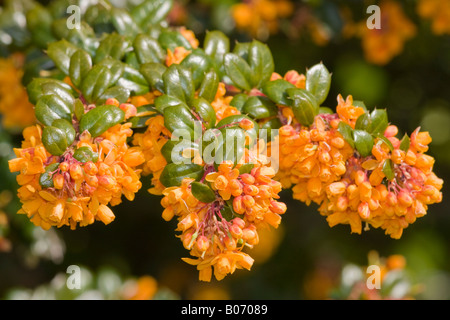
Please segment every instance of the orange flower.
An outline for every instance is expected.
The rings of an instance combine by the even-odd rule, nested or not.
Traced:
[[[33,105],[28,101],[28,95],[26,89],[21,82],[23,74],[22,68],[24,57],[20,54],[15,54],[6,59],[0,59],[0,112],[2,115],[2,123],[5,128],[12,129],[22,129],[35,123],[36,120],[33,109]]]
[[[315,120],[314,125],[309,129],[303,128],[299,129],[298,125],[294,127],[290,125],[286,125],[280,128],[279,135],[274,139],[280,151],[279,170],[277,174],[277,178],[282,184],[284,188],[288,188],[292,186],[293,196],[296,199],[304,202],[309,205],[311,201],[320,204],[326,196],[326,189],[327,185],[339,179],[346,172],[345,162],[353,151],[336,129],[330,127],[330,118],[318,116]]]
[[[362,44],[366,59],[370,62],[380,65],[385,65],[394,57],[398,55],[402,52],[405,42],[413,37],[416,33],[416,26],[408,18],[403,11],[402,6],[399,2],[389,0],[385,0],[380,3],[381,21],[381,29],[371,29],[367,28],[365,20],[361,25],[360,30],[361,30]]]
[[[171,134],[169,130],[165,128],[163,116],[158,115],[150,118],[146,121],[147,128],[144,133],[136,133],[133,137],[133,144],[137,146],[142,150],[145,160],[143,167],[143,175],[147,175],[152,174],[152,183],[153,187],[148,191],[151,193],[157,195],[161,195],[164,187],[159,180],[159,178],[164,168],[168,164],[161,152],[161,149],[166,142],[170,139]]]
[[[419,0],[417,6],[417,12],[419,16],[423,18],[431,21],[431,31],[437,35],[450,34],[450,0]]]
[[[216,113],[216,121],[218,122],[224,118],[233,115],[237,115],[241,112],[236,108],[229,105],[234,96],[227,96],[226,93],[225,83],[220,82],[215,98],[211,103],[211,105],[214,109]]]
[[[269,35],[277,32],[279,27],[279,20],[290,16],[293,12],[294,6],[289,0],[251,0],[244,3],[239,3],[232,6],[231,11],[234,20],[236,24],[237,29],[250,33],[253,36],[259,38],[267,38]]]

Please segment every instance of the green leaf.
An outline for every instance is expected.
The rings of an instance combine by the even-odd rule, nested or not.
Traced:
[[[216,123],[216,114],[214,109],[211,105],[206,99],[200,98],[199,99],[195,99],[192,104],[192,107],[195,112],[199,115],[202,120],[202,122],[205,126],[207,128],[212,128]]]
[[[86,51],[79,49],[72,55],[70,59],[69,76],[71,80],[75,87],[79,87],[82,79],[83,79],[92,67],[92,60],[90,55]]]
[[[47,54],[53,61],[58,69],[62,71],[65,75],[69,75],[70,62],[70,58],[79,48],[64,39],[61,40],[56,42],[53,42],[48,45]]]
[[[277,106],[266,97],[258,96],[250,96],[243,107],[242,113],[249,115],[252,118],[257,120],[274,116],[278,114],[278,110]]]
[[[226,74],[237,88],[247,91],[250,91],[252,88],[252,71],[248,63],[244,59],[237,55],[233,53],[227,53],[224,57],[224,65]]]
[[[388,126],[388,118],[387,113],[385,109],[376,109],[371,112],[370,116],[371,122],[369,128],[368,127],[368,132],[374,135],[379,135],[377,134],[383,135],[385,131]]]
[[[204,75],[203,80],[198,90],[198,96],[203,98],[208,101],[211,102],[215,99],[219,85],[220,80],[218,74],[212,69]]]
[[[89,102],[93,102],[102,95],[109,86],[111,82],[112,77],[111,73],[107,67],[102,65],[95,65],[87,74],[81,82],[80,89],[83,94],[84,98]]]
[[[107,57],[98,63],[98,64],[94,67],[99,68],[99,66],[103,66],[107,68],[109,71],[111,76],[109,84],[109,86],[113,86],[113,85],[117,84],[118,80],[122,78],[123,75],[125,70],[125,66],[122,62],[117,60],[110,57]]]
[[[112,7],[111,12],[112,23],[119,34],[124,35],[130,37],[134,37],[138,34],[142,32],[139,26],[135,23],[133,19],[126,9],[122,8]]]
[[[199,87],[203,81],[206,72],[212,67],[212,63],[209,57],[205,54],[203,50],[199,49],[194,49],[188,56],[184,58],[180,64],[182,66],[189,70],[190,70],[194,84],[195,89]]]
[[[72,111],[70,107],[59,97],[55,95],[45,95],[40,98],[37,103],[35,107],[35,114],[38,121],[45,125],[50,126],[53,122],[58,119],[65,119],[71,122],[72,116]]]
[[[59,162],[46,166],[48,167],[45,168],[45,172],[40,175],[39,180],[39,184],[40,184],[42,188],[52,188],[54,187],[53,178],[53,172],[57,170],[59,167]]]
[[[230,39],[222,32],[217,30],[215,31],[207,31],[205,38],[203,47],[206,54],[212,58],[216,65],[219,69],[223,64],[225,54],[229,52],[230,48]]]
[[[261,124],[260,125],[260,129],[262,129],[263,129],[267,130],[267,134],[266,138],[268,142],[269,141],[273,138],[271,129],[278,129],[282,127],[284,125],[283,124],[278,117],[276,117],[271,119],[270,119]],[[261,138],[265,138],[263,137],[262,136],[262,131],[260,130],[260,132],[259,134]]]
[[[153,90],[157,90],[163,93],[164,89],[163,75],[167,68],[166,66],[160,63],[156,63],[150,62],[151,63],[146,63],[140,66],[140,72],[144,77],[150,86]]]
[[[353,130],[351,126],[346,123],[342,121],[340,121],[338,127],[338,131],[343,137],[346,142],[353,148],[355,148],[355,142],[353,138]]]
[[[295,117],[303,126],[309,126],[313,123],[315,118],[319,113],[319,106],[314,96],[308,91],[303,89],[297,88],[293,88],[291,89],[287,89],[286,91],[292,101],[290,105],[291,105]]]
[[[194,123],[196,120],[192,114],[189,109],[183,107],[173,106],[168,106],[163,110],[164,116],[164,125],[170,132],[174,133],[175,130],[185,130],[184,133],[189,135],[191,139],[194,139]]]
[[[248,163],[246,164],[244,164],[239,167],[239,172],[240,176],[241,174],[250,173],[253,168],[254,168],[254,164]]]
[[[405,133],[403,137],[400,142],[400,147],[399,145],[400,150],[407,152],[409,150],[410,146],[410,140],[409,136]]]
[[[52,126],[57,128],[63,131],[65,135],[67,142],[68,146],[69,146],[73,143],[75,139],[76,133],[75,129],[73,127],[72,123],[64,119],[58,119],[54,121],[53,120]]]
[[[353,102],[353,106],[358,107],[360,107],[364,109],[364,111],[367,111],[367,108],[364,102],[362,101],[354,100]]]
[[[164,20],[169,13],[172,8],[173,4],[173,0],[145,0],[131,10],[131,15],[134,21],[144,28],[147,25],[151,25],[159,23]]]
[[[84,114],[85,111],[83,102],[80,99],[76,99],[74,103],[74,113],[77,120],[79,121]]]
[[[175,97],[189,104],[191,103],[194,97],[195,91],[194,84],[191,72],[182,66],[177,64],[173,64],[163,73],[164,91],[167,95]]]
[[[179,108],[183,108],[188,109],[188,107],[186,103],[175,97],[169,96],[165,94],[155,98],[154,105],[155,103],[155,109],[163,115],[164,111],[167,107],[176,106]]]
[[[243,93],[238,93],[240,94],[235,95],[231,101],[230,102],[230,106],[232,106],[234,107],[242,113],[244,106],[246,102],[249,97],[247,94]]]
[[[319,114],[334,114],[333,110],[331,108],[322,106],[319,109]]]
[[[192,178],[197,181],[201,179],[203,175],[203,167],[199,165],[195,164],[179,164],[169,163],[163,170],[160,176],[160,181],[165,187],[180,186],[183,179],[186,178]]]
[[[110,128],[124,121],[125,114],[123,110],[115,106],[106,105],[102,105],[95,108],[89,111],[81,118],[79,127],[80,133],[82,133],[87,130],[91,135],[92,137],[96,137],[102,134]]]
[[[96,51],[95,55],[94,62],[97,63],[109,57],[115,60],[121,60],[125,56],[126,52],[130,45],[128,41],[126,40],[125,36],[115,33],[111,33],[106,36],[100,43]]]
[[[128,99],[130,96],[130,92],[127,88],[120,86],[114,86],[105,90],[101,96],[94,102],[97,104],[104,104],[108,98],[113,98],[117,99],[120,103],[124,103],[128,101]]]
[[[213,190],[209,187],[206,184],[195,181],[191,183],[191,191],[195,198],[201,202],[206,203],[210,203],[216,200],[216,196]]]
[[[45,148],[49,153],[53,155],[58,156],[62,155],[66,150],[68,146],[68,142],[67,142],[64,131],[58,128],[51,126],[45,126],[42,133],[42,141]]]
[[[362,113],[358,118],[355,124],[355,129],[360,130],[365,130],[370,133],[371,133],[370,131],[371,119],[370,114],[366,113]]]
[[[274,71],[274,63],[273,59],[272,54],[268,46],[256,40],[253,40],[249,47],[248,55],[248,59],[250,67],[252,71],[251,80],[251,86],[254,87],[259,88],[266,82],[270,80],[271,76]]]
[[[43,96],[48,95],[54,95],[59,97],[65,104],[70,105],[73,103],[74,99],[72,88],[67,84],[61,81],[55,79],[45,78],[34,78],[27,86],[27,91],[29,100],[32,104],[36,104],[39,99]]]
[[[73,155],[74,158],[80,162],[85,163],[89,161],[96,162],[98,161],[98,153],[94,152],[91,147],[87,146],[83,146],[81,147],[76,149]]]
[[[216,128],[220,129],[225,128],[239,128],[239,124],[243,119],[247,119],[253,122],[254,125],[252,129],[246,130],[245,131],[250,137],[254,143],[258,135],[258,128],[259,126],[257,122],[253,119],[244,114],[240,114],[238,115],[234,115],[226,117],[221,120],[216,124]]]
[[[356,149],[362,157],[365,157],[370,155],[371,154],[374,142],[373,143],[373,138],[368,132],[361,130],[354,130],[353,133],[353,137]]]
[[[159,63],[163,61],[165,57],[165,53],[163,49],[160,45],[157,40],[145,34],[139,34],[135,39],[133,43],[134,50],[137,58],[140,64],[150,63],[151,62],[155,63]]]
[[[388,180],[392,180],[395,178],[394,167],[393,163],[391,159],[386,159],[383,164],[382,170]]]
[[[188,50],[189,50],[193,49],[190,43],[180,32],[176,31],[167,30],[163,30],[160,34],[158,38],[158,41],[164,50],[170,49],[173,53],[176,47],[183,47]]]
[[[284,105],[288,106],[291,102],[287,93],[286,90],[292,88],[296,88],[294,84],[282,79],[278,79],[273,81],[269,81],[264,84],[262,88],[262,92],[275,103],[280,105]]]
[[[318,104],[320,104],[324,102],[328,94],[330,88],[331,82],[331,75],[325,66],[321,63],[320,63],[307,70],[306,77],[306,89],[314,95],[316,99]]]
[[[375,136],[384,142],[392,152],[394,149],[393,145],[390,140],[383,135],[379,134],[380,135]]]

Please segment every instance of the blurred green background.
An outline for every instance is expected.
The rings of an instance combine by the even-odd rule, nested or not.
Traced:
[[[335,109],[337,94],[352,95],[355,100],[363,100],[368,108],[387,108],[390,122],[398,126],[400,131],[410,133],[420,126],[423,131],[429,131],[433,139],[429,152],[436,160],[434,171],[444,182],[442,203],[429,206],[427,215],[408,227],[400,240],[392,240],[380,230],[372,229],[359,235],[351,234],[348,226],[329,227],[324,217],[320,216],[315,205],[307,206],[293,199],[290,190],[282,190],[282,198],[288,207],[280,228],[263,238],[268,241],[249,252],[256,260],[251,272],[239,270],[219,282],[203,283],[198,281],[198,271],[182,261],[188,254],[175,234],[176,221],[166,222],[161,218],[160,198],[147,193],[150,178],[143,179],[144,185],[133,203],[126,200],[114,210],[117,219],[108,226],[98,223],[72,231],[66,228],[43,231],[32,226],[26,217],[15,213],[20,206],[15,195],[17,188],[14,175],[9,173],[7,161],[11,156],[11,148],[20,145],[21,137],[19,133],[0,130],[0,189],[5,199],[3,209],[10,223],[0,228],[0,235],[7,250],[0,252],[0,298],[73,298],[83,292],[59,292],[69,265],[78,265],[86,269],[91,280],[84,288],[98,298],[115,298],[113,293],[126,279],[149,275],[155,278],[160,290],[156,298],[193,299],[215,298],[238,299],[315,299],[332,298],[331,291],[343,287],[342,271],[347,264],[362,266],[367,265],[369,252],[374,250],[383,257],[398,253],[406,258],[405,276],[411,288],[420,288],[413,293],[416,299],[450,299],[450,219],[447,181],[450,177],[450,33],[435,34],[431,20],[421,17],[417,10],[420,1],[397,1],[410,21],[416,26],[415,35],[406,41],[401,51],[384,64],[376,64],[366,59],[361,37],[346,34],[349,23],[364,22],[369,16],[365,9],[378,1],[329,1],[325,0],[287,1],[293,6],[288,16],[277,19],[277,31],[255,34],[272,49],[277,72],[281,74],[293,69],[302,73],[310,66],[322,61],[333,74],[331,90],[325,105]],[[232,13],[233,6],[239,2],[231,0],[211,1],[178,1],[170,21],[175,25],[184,25],[195,31],[201,43],[206,30],[221,29],[237,41],[247,41],[256,35],[237,28]],[[311,31],[318,28],[326,35],[319,42]],[[315,28],[306,27],[312,16]],[[343,292],[336,298],[347,298]]]

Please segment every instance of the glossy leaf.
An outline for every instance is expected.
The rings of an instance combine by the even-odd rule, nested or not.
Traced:
[[[150,63],[151,62],[158,63],[162,62],[165,56],[165,53],[163,49],[160,45],[157,40],[145,34],[139,34],[135,39],[133,43],[134,50],[137,58],[140,64]]]
[[[373,138],[370,134],[365,131],[361,130],[354,130],[353,132],[353,136],[354,142],[356,149],[362,157],[365,157],[370,155],[371,154],[374,142],[373,143]]]
[[[55,120],[60,119],[65,119],[71,122],[72,115],[72,111],[70,107],[59,97],[55,95],[47,95],[40,98],[37,103],[35,107],[35,114],[38,121],[45,125],[50,126]]]
[[[278,79],[276,80],[267,82],[263,85],[262,92],[275,103],[281,105],[286,105],[286,106],[290,105],[291,101],[288,94],[287,94],[286,90],[292,88],[296,88],[294,84],[282,79]]]
[[[216,123],[216,114],[214,109],[211,105],[206,99],[200,98],[199,99],[195,99],[192,104],[192,108],[198,115],[201,118],[202,122],[206,128],[212,128]]]
[[[162,92],[164,91],[163,73],[168,69],[167,68],[166,66],[160,63],[159,63],[149,62],[151,63],[146,63],[140,66],[140,72],[144,77],[152,89],[155,90]]]
[[[76,134],[76,132],[71,122],[68,121],[64,119],[58,119],[54,121],[53,120],[52,126],[57,128],[63,131],[65,135],[67,142],[69,146],[74,142]]]
[[[111,33],[106,36],[100,43],[96,51],[95,56],[94,63],[98,63],[104,59],[109,57],[115,60],[120,60],[124,57],[129,46],[129,42],[126,40],[125,36],[115,33]]]
[[[213,190],[208,186],[206,184],[195,181],[191,183],[191,191],[195,198],[201,202],[206,203],[210,203],[216,200],[216,196]]]
[[[409,150],[410,144],[410,140],[409,136],[405,133],[403,137],[400,142],[400,150],[402,150],[406,152]]]
[[[209,72],[205,73],[205,74],[198,90],[198,96],[203,98],[208,101],[211,102],[215,99],[219,85],[220,80],[218,75],[212,68]]]
[[[96,162],[98,161],[98,153],[94,152],[91,147],[87,146],[83,146],[81,147],[76,149],[73,155],[74,158],[80,162],[85,163],[89,161]]]
[[[248,98],[248,99],[244,105],[242,111],[243,113],[248,115],[252,118],[257,119],[261,119],[266,118],[277,115],[278,111],[278,107],[272,102],[268,98],[260,96],[253,96]]]
[[[292,101],[290,104],[295,117],[302,125],[306,126],[310,126],[314,122],[315,116],[319,114],[319,106],[315,98],[309,91],[303,89],[295,88],[287,89],[286,91]]]
[[[175,97],[189,104],[193,100],[195,92],[194,84],[191,72],[182,66],[175,64],[173,64],[163,73],[164,91],[167,95]]]
[[[192,114],[189,109],[183,107],[173,106],[168,106],[163,110],[164,116],[164,125],[172,134],[176,130],[185,130],[185,134],[188,134],[191,138],[191,140],[194,139],[194,123],[196,120]]]
[[[42,188],[52,188],[54,187],[53,178],[53,172],[57,170],[59,166],[59,162],[48,165],[45,169],[45,172],[40,175],[39,179],[39,183]]]
[[[376,109],[371,112],[370,117],[371,121],[370,125],[368,129],[368,132],[374,135],[379,135],[377,134],[383,135],[385,131],[389,124],[388,122],[388,118],[387,113],[385,109]]]
[[[394,165],[391,159],[386,159],[383,164],[382,170],[388,180],[393,180],[395,177],[394,169]]]
[[[268,46],[256,40],[253,40],[249,47],[248,55],[248,59],[250,67],[252,71],[251,79],[252,79],[251,83],[252,87],[260,88],[264,83],[270,80],[271,76],[274,71],[274,63],[273,59],[272,54]]]
[[[79,128],[81,134],[86,130],[90,133],[92,137],[96,137],[100,135],[110,128],[124,121],[125,114],[123,110],[115,106],[106,105],[102,105],[95,108],[89,111],[81,118]]]
[[[158,38],[158,41],[164,50],[170,49],[173,53],[176,47],[183,47],[188,50],[189,50],[193,49],[190,43],[180,32],[176,31],[167,30],[163,30],[160,34]]]
[[[320,63],[307,70],[306,77],[306,89],[313,94],[316,99],[318,104],[320,104],[324,102],[328,94],[330,88],[331,82],[331,75],[325,66],[321,63]]]
[[[227,53],[224,57],[224,65],[226,74],[237,88],[247,91],[250,91],[252,88],[252,72],[250,67],[248,63],[244,59],[237,55],[233,53]]]
[[[160,176],[160,181],[165,187],[180,186],[183,179],[186,178],[191,178],[198,181],[202,178],[204,172],[202,166],[195,164],[178,164],[170,163],[164,168]]]
[[[83,79],[92,67],[92,60],[90,55],[86,51],[79,49],[72,55],[70,59],[69,76],[71,80],[75,87],[79,87],[82,79]]]
[[[64,131],[58,128],[51,126],[44,126],[42,133],[42,142],[45,148],[49,153],[53,155],[58,156],[62,155],[66,150],[68,146],[68,143],[66,139]]]
[[[343,137],[346,142],[353,148],[355,147],[355,144],[353,136],[353,130],[351,126],[346,123],[342,121],[340,121],[338,127],[338,131]]]
[[[71,57],[79,48],[64,39],[56,42],[49,43],[47,50],[47,54],[53,61],[59,70],[60,69],[64,74],[69,75],[70,61]]]
[[[102,65],[95,65],[87,74],[80,84],[80,89],[83,94],[84,98],[89,102],[93,102],[104,93],[111,83],[112,75],[108,68]]]

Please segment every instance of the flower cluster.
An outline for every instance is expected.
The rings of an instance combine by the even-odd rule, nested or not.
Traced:
[[[349,224],[352,232],[360,234],[365,223],[365,231],[370,227],[381,228],[394,239],[400,238],[404,229],[418,218],[425,215],[430,204],[442,202],[441,190],[443,182],[433,171],[434,158],[425,154],[432,139],[427,132],[414,131],[410,139],[406,137],[401,140],[396,137],[398,130],[394,125],[387,126],[380,136],[375,138],[373,145],[367,154],[363,154],[349,144],[342,134],[339,123],[344,123],[352,130],[358,127],[357,122],[367,112],[361,107],[353,105],[353,100],[351,96],[344,100],[339,94],[336,114],[320,114],[315,117],[314,124],[309,127],[286,125],[280,128],[280,132],[274,143],[279,144],[280,154],[280,167],[279,178],[285,188],[292,187],[293,197],[307,204],[314,202],[319,205],[319,212],[326,217],[330,227],[340,224]]]
[[[219,165],[217,172],[212,169],[205,176],[205,180],[209,182],[215,192],[215,200],[209,203],[204,203],[198,200],[191,192],[193,179],[184,179],[180,187],[171,187],[164,190],[164,197],[161,202],[164,209],[163,218],[168,221],[176,216],[179,222],[176,230],[182,232],[180,238],[185,248],[197,259],[187,258],[182,259],[191,265],[196,265],[200,273],[198,278],[203,281],[210,281],[213,271],[216,279],[220,280],[237,269],[244,268],[250,270],[254,260],[246,253],[242,251],[246,246],[251,247],[259,243],[258,229],[268,226],[278,227],[281,220],[280,214],[286,213],[286,205],[276,200],[281,189],[280,183],[273,180],[274,173],[272,168],[263,166],[253,168],[250,173],[239,174],[239,169],[233,167],[232,163],[225,162]],[[230,201],[234,211],[231,215],[229,209],[225,206]]]
[[[74,230],[77,225],[86,226],[98,219],[107,225],[116,218],[107,204],[114,206],[122,202],[122,195],[132,202],[137,191],[141,188],[140,171],[137,167],[143,163],[144,158],[140,149],[128,146],[126,141],[133,133],[129,124],[116,124],[98,137],[92,138],[88,131],[79,132],[71,147],[59,156],[54,156],[47,151],[42,142],[42,127],[38,125],[28,127],[23,131],[24,140],[20,149],[15,149],[16,158],[9,161],[10,172],[19,172],[17,179],[19,185],[18,196],[22,203],[22,207],[19,213],[26,214],[35,225],[48,229],[52,226],[60,227],[67,224]],[[93,154],[92,158],[76,158],[75,154],[76,150],[90,150]]]

